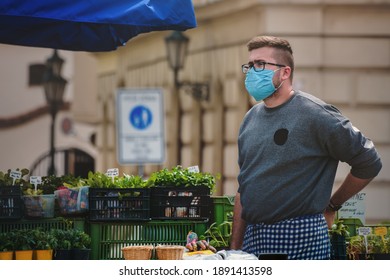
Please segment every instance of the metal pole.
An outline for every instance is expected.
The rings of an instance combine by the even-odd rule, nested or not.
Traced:
[[[175,164],[180,165],[181,163],[181,154],[182,148],[181,129],[182,131],[181,124],[181,118],[182,114],[180,102],[180,95],[179,97],[180,91],[180,84],[178,78],[179,69],[175,67],[174,72],[174,87],[175,89],[174,96],[173,100],[176,100],[177,120],[175,120],[177,123],[177,157],[176,159],[177,163]]]
[[[53,104],[49,105],[51,106],[50,111],[51,109],[51,121],[50,140],[50,165],[48,171],[48,175],[56,175],[55,164],[55,149],[54,145],[55,139],[55,122],[57,111]]]
[[[140,164],[142,165],[138,165],[138,174],[142,179],[144,175],[144,165]]]

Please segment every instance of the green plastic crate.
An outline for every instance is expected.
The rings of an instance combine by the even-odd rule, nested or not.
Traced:
[[[207,227],[207,221],[156,221],[132,223],[90,223],[91,237],[91,246],[92,250],[91,255],[91,259],[96,260],[113,260],[124,259],[122,253],[121,249],[126,246],[135,245],[177,245],[185,246],[186,242],[186,238],[189,231],[193,231],[200,235],[204,234]]]
[[[234,200],[235,196],[212,196],[213,203],[214,207],[214,220],[211,222],[215,222],[218,224],[220,224],[225,221],[231,221],[233,220]]]

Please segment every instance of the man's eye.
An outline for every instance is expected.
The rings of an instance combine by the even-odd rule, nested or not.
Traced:
[[[264,62],[255,62],[255,66],[258,68],[262,67],[264,64]]]

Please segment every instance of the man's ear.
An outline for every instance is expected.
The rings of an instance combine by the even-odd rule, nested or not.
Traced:
[[[291,67],[287,66],[285,68],[284,66],[282,73],[283,71],[282,76],[282,80],[286,80],[290,79],[291,75]]]

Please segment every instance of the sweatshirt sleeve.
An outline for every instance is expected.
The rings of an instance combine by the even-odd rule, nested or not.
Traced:
[[[342,117],[336,122],[327,140],[327,148],[331,155],[333,157],[343,162],[345,162],[351,166],[351,174],[358,178],[365,179],[373,178],[378,175],[382,167],[381,159],[372,141],[364,136],[357,128],[355,128],[347,118]]]

